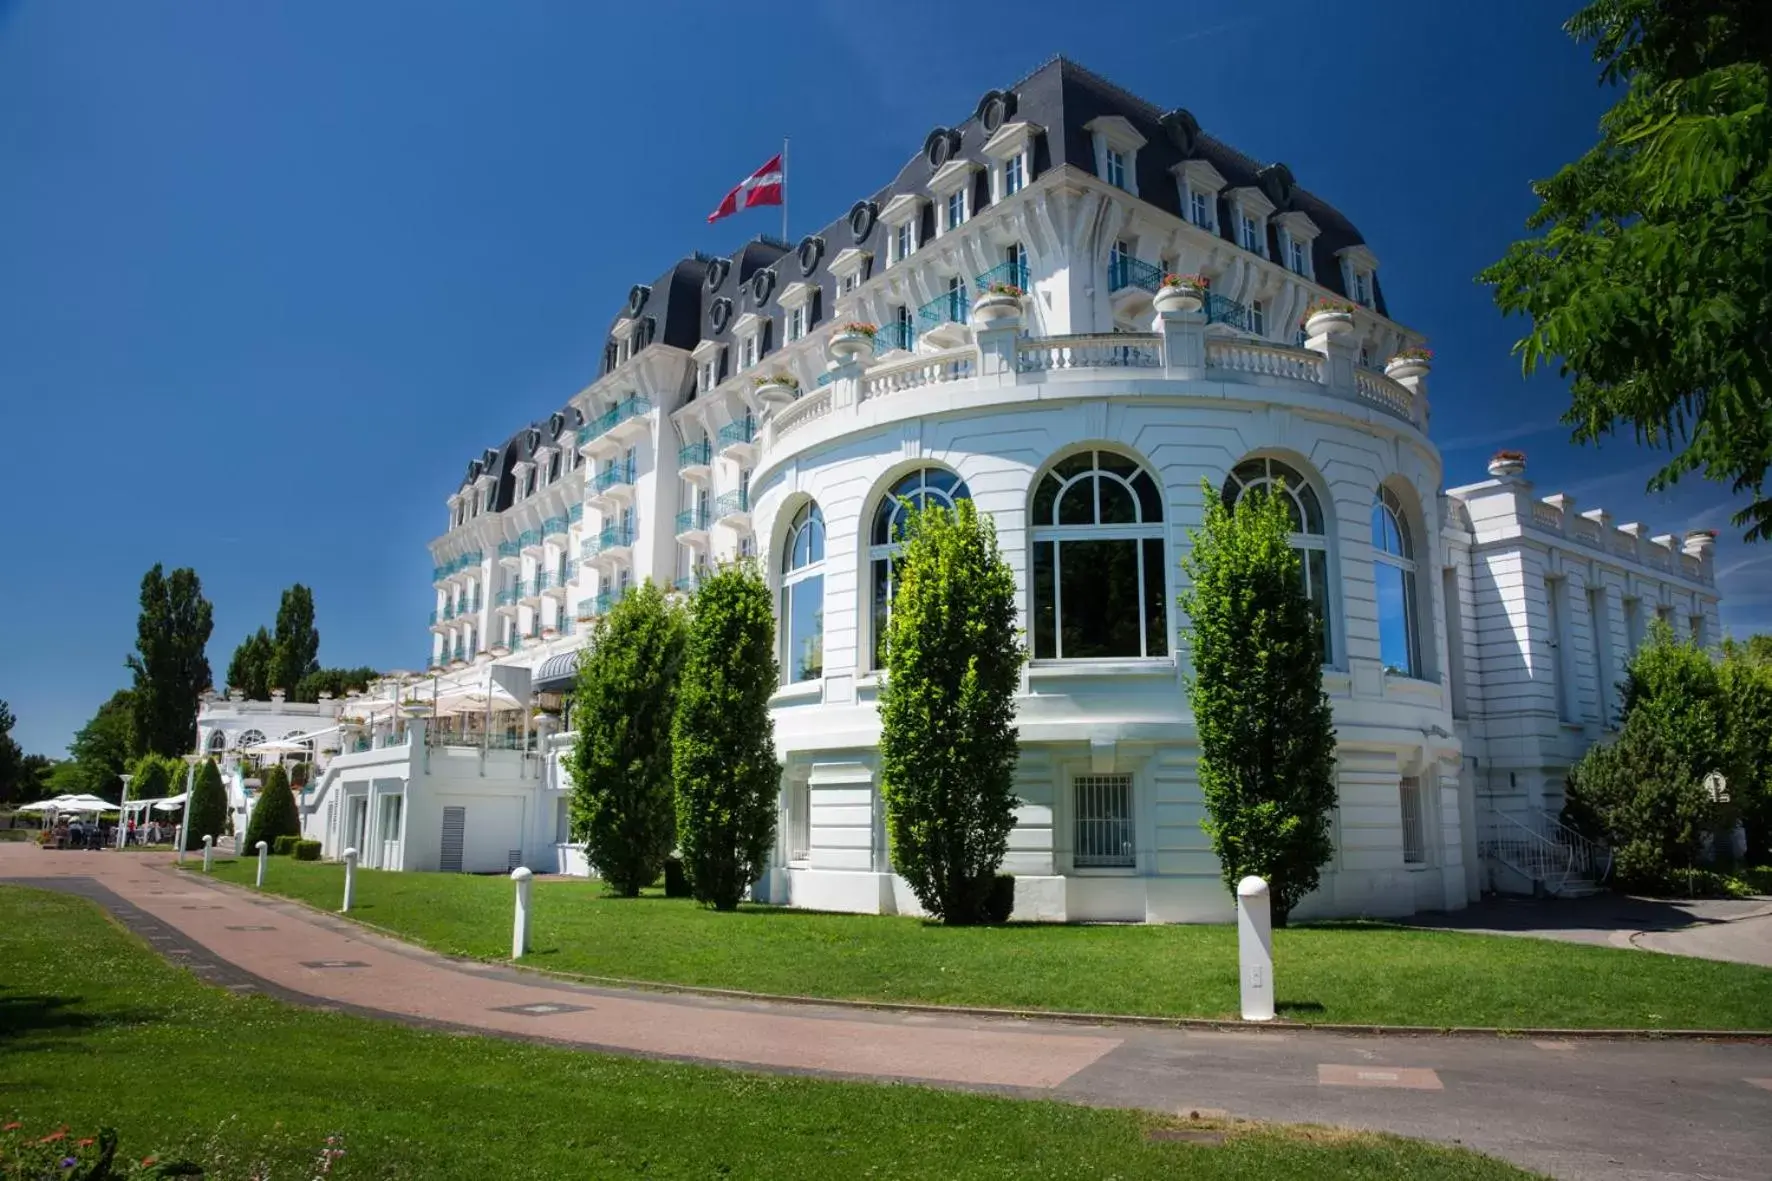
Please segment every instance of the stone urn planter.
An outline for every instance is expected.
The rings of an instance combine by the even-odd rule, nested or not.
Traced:
[[[989,290],[977,297],[972,306],[971,315],[977,325],[990,327],[1017,319],[1021,316],[1023,295],[1019,289],[1005,285],[993,285]]]
[[[421,719],[430,715],[431,707],[421,702],[411,701],[403,704],[399,711],[401,716],[409,720]]]
[[[1154,307],[1159,314],[1172,313],[1197,313],[1203,308],[1205,292],[1199,287],[1183,284],[1172,284],[1161,287],[1153,299]]]
[[[764,403],[779,406],[792,402],[798,395],[798,389],[791,379],[781,376],[759,379],[754,388],[757,395]]]
[[[1305,321],[1305,329],[1308,336],[1342,336],[1352,332],[1354,327],[1352,312],[1338,309],[1320,309],[1309,314]]]
[[[1424,377],[1432,370],[1432,356],[1425,350],[1406,350],[1393,357],[1385,365],[1385,375],[1395,380]]]
[[[1488,472],[1495,477],[1509,477],[1522,475],[1525,470],[1526,457],[1523,452],[1513,451],[1499,451],[1492,456],[1488,463]]]
[[[870,356],[874,349],[876,330],[874,325],[848,324],[840,328],[828,341],[827,351],[831,360],[840,365],[860,361]]]

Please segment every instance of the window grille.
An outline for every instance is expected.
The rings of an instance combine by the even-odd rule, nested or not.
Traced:
[[[1403,859],[1405,864],[1422,864],[1426,863],[1425,846],[1425,831],[1420,780],[1415,777],[1405,777],[1401,779],[1400,792],[1403,844]]]
[[[1075,809],[1075,845],[1073,861],[1076,868],[1134,868],[1136,864],[1132,802],[1132,776],[1128,774],[1079,776],[1074,781]]]

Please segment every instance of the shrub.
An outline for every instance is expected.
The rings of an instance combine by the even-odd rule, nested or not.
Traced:
[[[271,842],[271,854],[279,856],[289,856],[293,854],[296,846],[303,839],[298,835],[285,835],[277,835]]]
[[[185,808],[185,831],[184,844],[187,851],[202,849],[202,837],[207,835],[219,838],[225,833],[228,816],[226,797],[219,769],[214,760],[209,759],[200,764],[197,770],[193,787]]]
[[[244,843],[246,851],[253,851],[260,840],[270,845],[282,837],[300,837],[299,811],[284,770],[280,765],[273,764],[263,772],[260,790],[248,823]]]
[[[149,753],[140,757],[133,766],[127,797],[134,800],[160,799],[183,791],[187,771],[181,759]]]
[[[985,921],[994,924],[1007,923],[1014,909],[1015,876],[1011,874],[999,873],[993,878],[992,888],[985,906]]]
[[[1772,862],[1772,664],[1757,654],[1755,645],[1726,642],[1719,674],[1729,717],[1727,773],[1732,807],[1742,823],[1746,840],[1746,860],[1750,866]]]
[[[320,841],[314,840],[301,839],[294,842],[293,847],[293,856],[296,861],[320,861],[322,845]]]
[[[993,525],[966,499],[953,511],[937,504],[909,514],[903,551],[895,561],[896,586],[887,627],[886,676],[880,696],[881,786],[894,865],[929,913],[952,925],[992,921],[997,875],[1014,822],[1013,774],[1018,754],[1014,701],[1027,652],[1017,627],[1014,576],[999,550]]]
[[[574,838],[585,842],[587,858],[614,893],[631,898],[657,879],[675,842],[671,732],[684,640],[682,614],[650,580],[618,601],[610,612],[596,620],[581,666],[576,691],[577,742],[569,765],[574,784],[570,813]]]
[[[1333,716],[1321,682],[1322,658],[1320,622],[1304,591],[1299,556],[1290,546],[1291,523],[1282,497],[1262,489],[1248,491],[1230,508],[1208,483],[1201,483],[1207,515],[1182,563],[1192,585],[1179,598],[1187,616],[1192,662],[1189,697],[1200,742],[1199,775],[1207,816],[1202,825],[1219,859],[1224,883],[1234,896],[1238,880],[1252,873],[1268,881],[1274,923],[1283,926],[1296,903],[1318,886],[1321,866],[1331,857],[1330,814],[1336,802]]]
[[[769,590],[753,566],[728,566],[706,579],[698,589],[692,604],[672,737],[677,833],[690,893],[699,901],[720,910],[733,910],[763,871],[774,840],[780,778],[768,702],[780,676],[774,653],[775,625]]]

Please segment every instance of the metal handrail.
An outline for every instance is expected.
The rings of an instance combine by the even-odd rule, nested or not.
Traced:
[[[1613,862],[1613,852],[1610,847],[1585,836],[1563,822],[1559,817],[1540,809],[1535,812],[1544,830],[1555,843],[1571,849],[1579,870],[1597,884],[1604,881],[1609,875]]]

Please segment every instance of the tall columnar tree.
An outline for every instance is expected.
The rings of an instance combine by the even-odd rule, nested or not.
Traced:
[[[71,786],[75,792],[93,794],[112,800],[120,800],[121,775],[129,771],[141,749],[135,730],[135,692],[127,689],[115,692],[75,735],[68,748],[71,758],[56,775],[58,789]]]
[[[703,582],[695,594],[689,621],[672,730],[672,751],[678,839],[693,898],[720,910],[735,910],[747,889],[763,873],[774,840],[780,779],[768,702],[780,678],[774,651],[775,626],[769,590],[754,566],[727,566]]]
[[[211,687],[211,672],[204,651],[213,629],[211,604],[203,597],[198,577],[190,568],[178,568],[167,577],[158,563],[142,578],[136,652],[127,661],[135,676],[133,705],[135,738],[141,750],[177,757],[194,748],[200,692]]]
[[[23,752],[10,733],[17,720],[6,701],[0,699],[0,805],[22,802],[29,802]]]
[[[286,774],[282,765],[273,764],[262,773],[260,790],[249,819],[244,841],[244,852],[255,853],[257,841],[262,841],[273,847],[278,836],[301,836],[299,811]]]
[[[1695,645],[1679,642],[1665,623],[1657,621],[1628,667],[1623,694],[1623,713],[1617,741],[1592,747],[1570,772],[1564,816],[1574,827],[1611,845],[1619,884],[1654,888],[1667,885],[1675,871],[1696,865],[1704,835],[1720,819],[1703,781],[1712,770],[1729,774],[1729,709],[1716,663]]]
[[[1659,490],[1692,471],[1731,485],[1749,501],[1735,518],[1750,540],[1772,536],[1772,501],[1764,488],[1772,453],[1772,349],[1764,329],[1772,315],[1772,75],[1772,23],[1763,0],[1593,0],[1565,24],[1572,38],[1591,43],[1603,83],[1625,85],[1623,94],[1601,121],[1599,142],[1579,159],[1533,187],[1541,203],[1526,224],[1540,235],[1517,243],[1482,275],[1503,312],[1528,315],[1533,325],[1518,347],[1527,371],[1554,360],[1571,379],[1572,408],[1565,417],[1578,440],[1592,442],[1620,430],[1674,454],[1649,484]]]
[[[1013,774],[1018,754],[1014,699],[1027,653],[1017,628],[1014,575],[1001,555],[992,523],[966,499],[953,510],[935,504],[909,515],[903,551],[895,560],[895,589],[887,631],[885,683],[880,694],[882,792],[894,865],[928,912],[949,924],[969,924],[1008,916],[991,912],[996,880],[1014,822]]]
[[[283,592],[276,618],[270,674],[270,688],[285,690],[294,701],[304,679],[319,670],[318,655],[320,636],[314,624],[314,607],[311,590],[298,582]]]
[[[1728,771],[1730,796],[1744,829],[1748,865],[1772,864],[1772,637],[1755,636],[1745,643],[1726,643],[1719,675],[1729,714]]]
[[[265,628],[261,627],[237,646],[227,668],[226,681],[229,690],[242,692],[248,700],[264,701],[269,699],[275,648],[271,635]]]
[[[228,808],[225,790],[219,768],[213,759],[207,759],[198,766],[193,786],[184,811],[185,850],[201,849],[204,835],[212,836],[219,840],[226,830]]]
[[[1291,522],[1282,497],[1260,488],[1248,491],[1230,508],[1209,484],[1201,484],[1207,512],[1202,529],[1190,531],[1191,547],[1182,563],[1191,585],[1181,594],[1192,660],[1189,696],[1200,744],[1199,773],[1207,817],[1202,826],[1214,845],[1226,887],[1234,893],[1240,879],[1253,874],[1268,881],[1274,921],[1282,926],[1298,902],[1318,886],[1320,867],[1333,855],[1329,821],[1336,799],[1333,715],[1323,687],[1320,625],[1304,587],[1298,554],[1290,547]]]
[[[135,761],[128,789],[128,798],[134,800],[161,799],[184,791],[185,766],[182,760],[156,754],[145,754]]]
[[[574,784],[570,816],[575,837],[586,842],[586,855],[595,871],[619,896],[634,897],[659,876],[674,844],[675,814],[672,787],[672,723],[684,642],[682,612],[649,581],[622,598],[611,611],[596,622],[579,674],[574,715],[579,723],[572,765]]]

